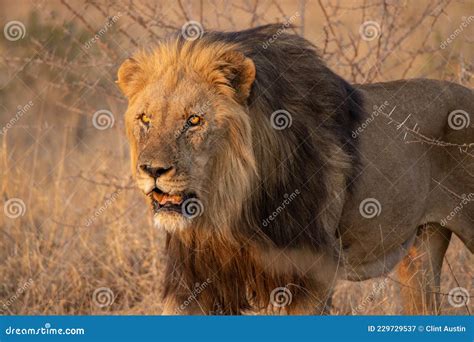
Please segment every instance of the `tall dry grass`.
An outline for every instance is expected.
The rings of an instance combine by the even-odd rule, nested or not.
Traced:
[[[161,275],[163,271],[163,233],[152,228],[150,212],[130,179],[128,155],[122,117],[126,104],[114,85],[115,73],[120,62],[139,46],[148,46],[171,30],[178,29],[188,20],[197,20],[211,28],[238,29],[289,18],[299,12],[296,30],[319,46],[330,66],[353,82],[381,81],[405,77],[429,77],[452,80],[472,87],[472,35],[462,33],[444,50],[439,46],[459,25],[463,16],[472,15],[472,3],[450,1],[405,3],[386,1],[361,2],[295,1],[208,2],[184,1],[172,5],[168,2],[140,1],[125,4],[105,1],[23,3],[3,1],[2,22],[20,18],[27,28],[26,38],[15,42],[3,40],[0,44],[0,127],[5,127],[27,103],[34,103],[1,135],[0,162],[0,179],[2,204],[16,197],[24,203],[25,213],[16,218],[0,215],[0,312],[4,314],[158,314],[161,310]],[[393,274],[389,277],[357,283],[341,282],[335,289],[333,314],[401,314],[398,279]],[[442,294],[459,285],[473,292],[474,258],[455,237],[448,251],[443,271]],[[373,42],[361,41],[359,34],[360,24],[368,20],[378,20],[382,27],[381,38]],[[99,130],[92,123],[93,114],[103,108],[113,113],[114,123],[109,129]],[[466,314],[472,312],[474,306],[453,308],[442,295],[444,314]],[[120,13],[119,19],[94,44],[85,48],[92,36]],[[104,307],[93,293],[102,288],[110,289],[113,299]]]

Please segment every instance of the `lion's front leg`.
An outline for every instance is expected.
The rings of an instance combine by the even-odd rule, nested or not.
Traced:
[[[451,232],[437,224],[433,223],[420,228],[414,245],[398,267],[398,274],[400,279],[401,285],[400,289],[405,313],[410,315],[431,314],[439,314],[440,305],[439,292],[441,271],[444,255],[450,242]]]

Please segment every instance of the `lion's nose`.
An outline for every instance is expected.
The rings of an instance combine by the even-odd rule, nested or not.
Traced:
[[[147,164],[141,164],[139,168],[155,179],[165,174],[169,173],[173,170],[173,166],[154,166]]]

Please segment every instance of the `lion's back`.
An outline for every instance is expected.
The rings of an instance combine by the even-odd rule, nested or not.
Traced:
[[[359,86],[362,90],[368,103],[368,116],[375,105],[386,104],[382,115],[382,120],[378,120],[379,133],[387,135],[386,145],[392,141],[394,149],[390,156],[410,160],[401,177],[410,178],[419,177],[419,183],[430,182],[426,193],[419,193],[418,201],[427,206],[421,222],[437,222],[446,226],[460,237],[466,244],[470,250],[474,251],[474,97],[472,89],[451,82],[423,79],[413,79]],[[406,161],[399,160],[397,164],[406,164]],[[425,175],[430,179],[420,179]]]

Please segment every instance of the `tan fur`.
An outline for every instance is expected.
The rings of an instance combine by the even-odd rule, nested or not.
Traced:
[[[187,308],[186,313],[199,312],[199,306],[206,308],[214,306],[216,302],[221,303],[225,312],[238,313],[252,308],[272,312],[269,302],[272,289],[289,285],[293,294],[303,291],[305,302],[295,298],[291,306],[283,310],[294,313],[312,311],[323,312],[328,296],[315,299],[307,294],[311,287],[319,287],[319,281],[306,274],[333,273],[334,264],[331,258],[322,254],[315,259],[313,251],[286,251],[284,255],[272,249],[263,249],[231,228],[235,224],[259,178],[250,125],[245,103],[255,76],[255,66],[251,60],[235,50],[235,46],[231,44],[198,45],[191,49],[186,41],[179,50],[174,42],[160,45],[151,53],[140,52],[122,64],[118,72],[118,84],[129,100],[129,108],[126,114],[126,126],[131,148],[132,170],[136,177],[139,186],[146,194],[155,184],[136,166],[144,148],[137,139],[136,116],[150,102],[151,86],[154,91],[162,92],[166,99],[185,104],[188,99],[185,93],[171,90],[182,82],[188,82],[188,93],[208,92],[208,98],[212,99],[211,106],[216,109],[215,121],[226,128],[227,135],[219,140],[219,149],[211,161],[212,167],[209,174],[201,182],[207,182],[206,189],[212,190],[205,204],[206,215],[194,220],[192,230],[188,228],[183,218],[173,214],[166,214],[155,218],[157,227],[166,229],[174,235],[169,238],[168,249],[193,250],[194,258],[202,258],[202,265],[210,264],[213,268],[221,270],[218,279],[227,272],[239,274],[235,278],[216,281],[211,285],[228,296],[236,292],[231,288],[224,290],[231,284],[249,292],[240,299],[236,297],[215,298],[215,291],[203,292],[193,308]],[[274,129],[262,122],[258,142],[277,152],[282,145]],[[334,171],[339,170],[346,161],[343,152],[339,159],[336,147],[331,156],[326,156],[328,166],[334,165]],[[273,160],[263,154],[258,156],[259,163],[268,164],[263,169],[268,170],[277,168]],[[167,298],[164,313],[173,313],[173,307],[177,306],[175,298]],[[148,141],[147,145],[167,144],[171,141],[155,136],[156,141]],[[169,188],[166,182],[175,182],[178,175],[160,180],[160,187]],[[343,180],[343,176],[330,178],[334,182],[334,195]],[[285,181],[287,174],[273,174],[276,182]],[[294,262],[302,265],[300,270],[295,269]],[[341,193],[338,198],[342,203],[345,195]],[[178,118],[181,113],[168,113]],[[199,270],[207,274],[213,270]],[[155,113],[146,113],[154,119]],[[193,146],[199,149],[199,140]],[[197,84],[196,90],[190,84]],[[328,216],[327,221],[335,220]],[[200,168],[194,164],[193,169]]]
[[[413,252],[416,263],[406,259],[399,268],[402,282],[410,285],[402,289],[402,296],[413,305],[407,309],[411,313],[422,313],[423,304],[436,311],[437,300],[421,294],[420,287],[429,293],[438,288],[442,260],[450,232],[444,229],[431,234],[431,230],[457,203],[427,195],[440,189],[429,178],[445,179],[446,165],[452,165],[420,144],[393,144],[400,134],[391,120],[402,121],[408,116],[419,121],[425,135],[449,139],[466,140],[459,132],[447,129],[446,118],[455,105],[466,109],[472,102],[472,92],[462,87],[425,80],[404,81],[353,87],[325,66],[310,43],[297,36],[285,34],[264,50],[259,44],[279,28],[272,25],[232,34],[208,33],[194,42],[175,37],[161,42],[152,52],[139,52],[120,67],[117,82],[129,101],[125,122],[131,149],[132,171],[141,190],[147,194],[155,188],[172,195],[186,191],[195,192],[205,208],[203,214],[190,220],[175,212],[155,212],[155,226],[167,232],[167,267],[165,279],[165,314],[239,314],[254,310],[270,313],[326,313],[334,283],[341,275],[352,281],[385,275],[401,260],[419,232]],[[369,109],[388,99],[399,107],[390,118],[377,117],[390,122],[374,123],[354,138],[352,133],[370,113]],[[469,219],[472,209],[452,220],[453,228],[472,250],[474,240]],[[293,125],[282,132],[270,124],[271,113],[283,109],[292,114]],[[382,203],[382,213],[369,219],[361,214],[360,205],[365,199],[373,197]],[[287,195],[296,190],[301,194],[268,226],[261,222],[275,211]],[[278,288],[291,291],[292,301],[282,309],[272,304],[271,295]],[[172,171],[155,178],[143,171],[144,164]],[[470,183],[458,179],[469,178],[462,167],[452,175],[451,185]],[[187,118],[197,113],[204,119],[198,127],[187,127]],[[206,284],[206,290],[193,295],[195,283]],[[426,115],[420,109],[420,102],[433,106]],[[139,122],[142,113],[151,119],[148,125]],[[298,63],[288,63],[294,57],[299,59]],[[452,93],[443,91],[443,87],[452,89]]]

